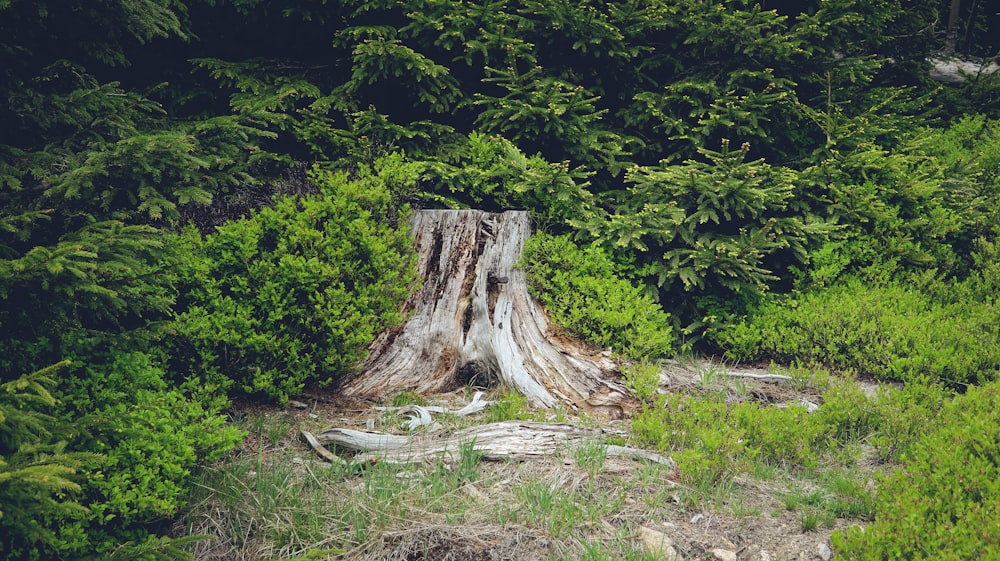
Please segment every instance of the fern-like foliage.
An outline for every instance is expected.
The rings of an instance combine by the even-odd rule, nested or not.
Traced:
[[[760,160],[748,161],[749,144],[733,150],[726,141],[720,151],[698,150],[708,162],[689,160],[682,165],[636,166],[626,173],[627,193],[611,193],[607,200],[620,202],[608,205],[609,210],[590,221],[577,223],[600,243],[633,265],[674,309],[684,310],[683,302],[692,296],[723,295],[746,299],[761,295],[777,277],[774,264],[804,262],[807,258],[807,250],[829,234],[833,226],[802,213],[793,206],[795,172],[787,168],[773,167]],[[697,322],[703,318],[686,318]]]
[[[88,510],[73,497],[81,490],[78,469],[85,462],[99,460],[98,455],[66,452],[66,438],[71,436],[70,428],[55,417],[43,412],[57,403],[49,391],[55,384],[54,374],[58,369],[68,365],[70,361],[63,361],[0,385],[0,530],[0,554],[9,559],[34,558],[60,538],[45,522],[54,518],[71,519],[84,515]]]

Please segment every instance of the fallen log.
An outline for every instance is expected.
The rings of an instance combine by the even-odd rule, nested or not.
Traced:
[[[963,59],[952,56],[941,56],[928,59],[931,67],[929,76],[936,81],[951,84],[960,84],[970,78],[976,78],[993,74],[1000,70],[1000,65],[990,60],[971,60]]]
[[[619,432],[610,429],[588,428],[568,424],[518,421],[504,421],[469,428],[448,434],[436,433],[409,437],[339,428],[332,428],[315,435],[303,431],[303,436],[322,457],[332,454],[325,446],[331,446],[360,453],[354,457],[354,462],[414,463],[442,457],[456,457],[465,448],[470,447],[486,460],[527,459],[553,455],[560,450],[571,451],[581,446],[604,442],[607,436],[621,436]],[[602,444],[607,455],[646,460],[674,467],[672,460],[654,452],[623,446]]]
[[[464,385],[487,387],[503,385],[523,394],[534,406],[549,407],[561,405],[593,415],[618,418],[637,404],[622,383],[616,362],[578,342],[552,335],[544,309],[530,297],[526,276],[516,267],[525,240],[531,235],[528,213],[519,210],[496,213],[474,210],[423,210],[412,213],[410,224],[424,285],[404,305],[409,320],[397,329],[381,334],[369,348],[368,360],[338,388],[343,395],[379,397],[406,389],[424,394],[448,392]]]

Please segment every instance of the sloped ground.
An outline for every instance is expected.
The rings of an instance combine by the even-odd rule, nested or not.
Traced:
[[[802,560],[829,559],[831,532],[862,521],[831,516],[820,507],[826,492],[815,474],[764,468],[708,489],[683,484],[675,471],[662,465],[602,455],[600,443],[537,460],[486,463],[459,453],[441,461],[408,466],[342,467],[322,462],[299,437],[299,431],[335,427],[402,433],[401,417],[375,408],[386,403],[313,394],[296,407],[274,408],[251,404],[237,405],[235,415],[250,433],[241,450],[205,475],[206,495],[178,527],[178,534],[203,533],[213,537],[197,546],[197,558],[250,560],[279,558],[436,560],[667,559]],[[817,404],[820,395],[808,385],[776,378],[765,369],[737,369],[704,362],[672,362],[663,367],[661,391],[687,392],[732,390],[732,399],[749,399],[771,406],[804,400]],[[592,424],[600,420],[575,417],[567,412],[523,412],[539,419]],[[458,409],[469,399],[468,391],[430,397],[427,402]],[[436,416],[444,431],[487,421],[488,411],[465,421]],[[855,470],[863,475],[876,468],[862,457]],[[627,431],[627,421],[605,421],[610,426]],[[649,541],[671,544],[671,548],[658,547]]]

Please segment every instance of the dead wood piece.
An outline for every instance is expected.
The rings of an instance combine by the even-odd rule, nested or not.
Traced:
[[[413,463],[439,457],[459,454],[463,447],[470,446],[485,459],[494,460],[511,458],[518,459],[549,456],[560,450],[573,449],[616,432],[597,429],[589,429],[569,424],[516,421],[506,421],[473,427],[445,435],[435,434],[410,437],[371,433],[336,428],[325,431],[316,436],[317,442],[363,452],[354,459],[359,462]],[[635,459],[642,459],[666,465],[673,466],[671,459],[652,452],[620,446],[606,446],[607,454]]]
[[[490,405],[492,401],[481,399],[485,392],[477,391],[470,403],[458,410],[453,411],[445,407],[432,405],[426,406],[409,405],[398,407],[377,406],[373,409],[380,411],[395,412],[398,414],[416,412],[421,415],[424,413],[431,413],[450,414],[458,416],[468,416],[480,412]]]
[[[324,431],[315,437],[320,444],[333,444],[339,447],[354,451],[391,450],[397,449],[407,445],[409,438],[405,436],[391,435],[382,433],[366,432],[341,428],[333,428]]]
[[[722,374],[729,377],[746,378],[764,381],[793,381],[793,378],[785,375],[767,374],[761,374],[741,372],[723,372]]]
[[[336,463],[343,463],[343,460],[331,452],[320,443],[314,435],[307,431],[300,431],[303,437],[319,456],[328,461]]]
[[[989,60],[966,60],[955,57],[942,56],[935,58],[931,58],[927,61],[931,64],[930,77],[939,82],[954,84],[960,84],[970,78],[976,78],[992,74],[1000,70],[1000,65]]]
[[[464,385],[494,386],[501,384],[523,394],[534,405],[548,408],[562,403],[591,414],[618,419],[636,403],[621,381],[614,361],[577,343],[550,336],[546,313],[529,295],[526,275],[516,266],[531,228],[527,211],[493,213],[475,210],[419,210],[411,215],[411,230],[423,280],[422,288],[408,299],[403,309],[410,314],[405,325],[380,335],[370,347],[368,360],[338,390],[348,396],[381,396],[402,389],[428,394],[447,392]]]
[[[673,469],[677,466],[671,459],[654,452],[635,448],[615,445],[606,445],[606,454],[609,456],[615,456],[633,459],[641,459],[667,466]]]

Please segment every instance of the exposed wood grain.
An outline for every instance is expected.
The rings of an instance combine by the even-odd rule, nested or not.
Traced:
[[[411,316],[403,326],[381,335],[371,346],[369,357],[356,375],[345,382],[339,390],[348,396],[382,396],[405,389],[427,394],[450,391],[467,383],[486,387],[502,384],[524,394],[535,406],[552,407],[561,404],[592,414],[616,418],[636,405],[628,390],[622,385],[616,364],[604,355],[575,342],[552,336],[545,311],[530,297],[525,275],[516,267],[524,242],[530,235],[529,215],[521,210],[496,213],[474,210],[424,210],[414,212],[410,220],[424,285],[404,306]]]
[[[583,445],[600,445],[607,436],[619,434],[608,429],[588,428],[567,424],[518,421],[507,421],[477,426],[451,433],[439,433],[420,435],[410,437],[338,428],[330,429],[312,437],[321,446],[332,446],[360,453],[354,459],[359,462],[413,463],[442,457],[457,457],[463,447],[470,447],[481,454],[484,459],[492,460],[513,458],[520,459],[549,456],[559,451],[571,451]],[[646,460],[673,467],[671,459],[654,452],[617,445],[604,445],[607,455]]]

